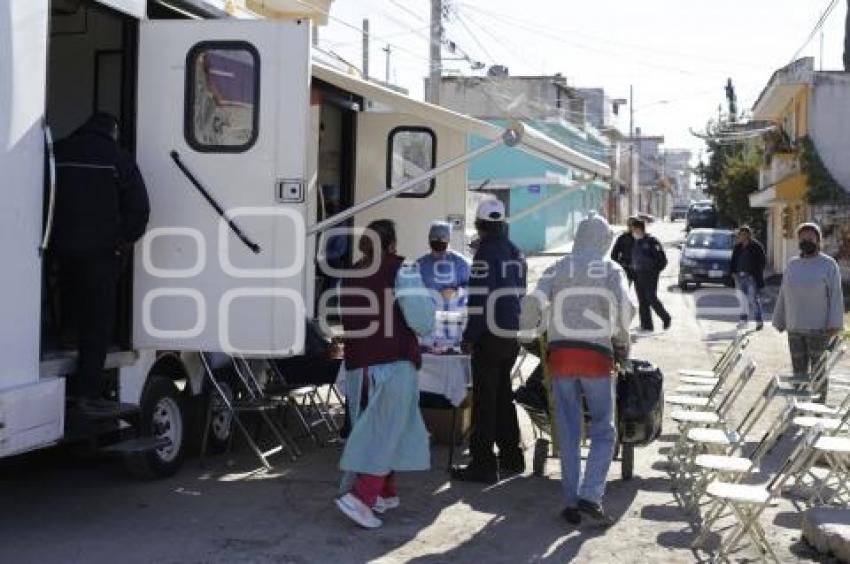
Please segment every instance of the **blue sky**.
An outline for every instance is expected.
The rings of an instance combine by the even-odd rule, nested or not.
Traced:
[[[665,135],[667,148],[688,147],[698,151],[702,143],[687,132],[689,127],[700,129],[725,101],[723,87],[730,76],[737,87],[740,107],[749,109],[774,70],[788,63],[809,34],[829,0],[541,0],[443,0],[453,5],[453,16],[447,26],[447,36],[474,59],[489,65],[496,63],[506,65],[514,75],[563,73],[572,86],[605,88],[613,97],[628,97],[630,83],[635,87],[635,122],[645,133]],[[361,59],[360,25],[364,16],[370,19],[372,38],[370,53],[371,75],[384,79],[386,44],[391,44],[391,80],[409,89],[413,97],[422,98],[422,79],[427,72],[429,0],[335,0],[331,9],[331,22],[320,31],[320,44],[359,66]],[[833,71],[841,68],[846,0],[841,0],[824,27],[824,69]],[[820,58],[820,34],[799,53]],[[468,63],[450,61],[445,66],[471,75]]]

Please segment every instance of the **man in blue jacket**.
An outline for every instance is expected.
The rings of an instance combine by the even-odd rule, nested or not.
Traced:
[[[469,286],[469,318],[463,337],[463,349],[472,353],[473,393],[473,412],[470,448],[472,459],[467,466],[453,468],[452,475],[454,479],[493,484],[501,477],[524,472],[525,465],[516,413],[512,398],[511,372],[518,353],[517,333],[519,328],[520,301],[526,291],[527,266],[523,255],[507,237],[504,205],[496,199],[485,199],[478,206],[475,223],[480,242],[474,256]],[[498,446],[499,456],[494,455],[493,444]]]

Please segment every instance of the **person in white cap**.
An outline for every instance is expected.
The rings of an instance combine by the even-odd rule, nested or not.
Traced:
[[[833,258],[821,252],[820,248],[822,236],[820,228],[814,223],[802,223],[797,229],[800,255],[789,262],[784,273],[773,315],[773,325],[780,332],[787,330],[790,353],[794,375],[801,378],[811,377],[811,370],[823,354],[831,338],[843,331],[844,301],[839,267]],[[815,390],[821,401],[825,400],[827,383],[825,379],[820,390]]]
[[[469,287],[468,309],[469,315],[463,338],[463,349],[472,353],[473,391],[473,413],[470,449],[472,459],[467,466],[452,468],[453,479],[491,484],[508,475],[524,472],[525,467],[516,412],[512,397],[511,372],[519,351],[518,340],[520,301],[525,294],[527,283],[527,265],[521,251],[507,238],[505,206],[497,199],[485,199],[478,205],[475,224],[480,241],[474,257]],[[499,454],[497,459],[493,449],[495,443],[498,447]]]

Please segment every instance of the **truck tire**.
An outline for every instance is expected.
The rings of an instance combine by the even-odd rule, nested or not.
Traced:
[[[128,470],[135,476],[145,479],[153,479],[164,478],[175,474],[182,466],[186,447],[185,434],[185,420],[184,406],[180,393],[172,380],[166,376],[154,375],[149,378],[141,398],[141,413],[139,423],[139,437],[152,436],[169,439],[171,444],[149,452],[127,455],[124,460]]]
[[[211,402],[213,411],[208,434],[207,452],[218,454],[225,452],[231,441],[234,427],[232,414],[227,411],[221,398],[215,390],[209,389],[205,395],[203,418],[201,425],[201,438],[204,431],[203,426],[206,422],[207,411]],[[220,380],[219,384],[230,402],[234,401],[233,385],[226,380]]]

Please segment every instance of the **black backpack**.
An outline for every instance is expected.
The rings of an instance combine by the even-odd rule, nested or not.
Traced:
[[[651,443],[661,434],[662,428],[664,399],[663,384],[663,374],[657,367],[647,361],[631,359],[626,361],[618,375],[617,386],[617,429],[620,442],[624,444],[645,445]]]

